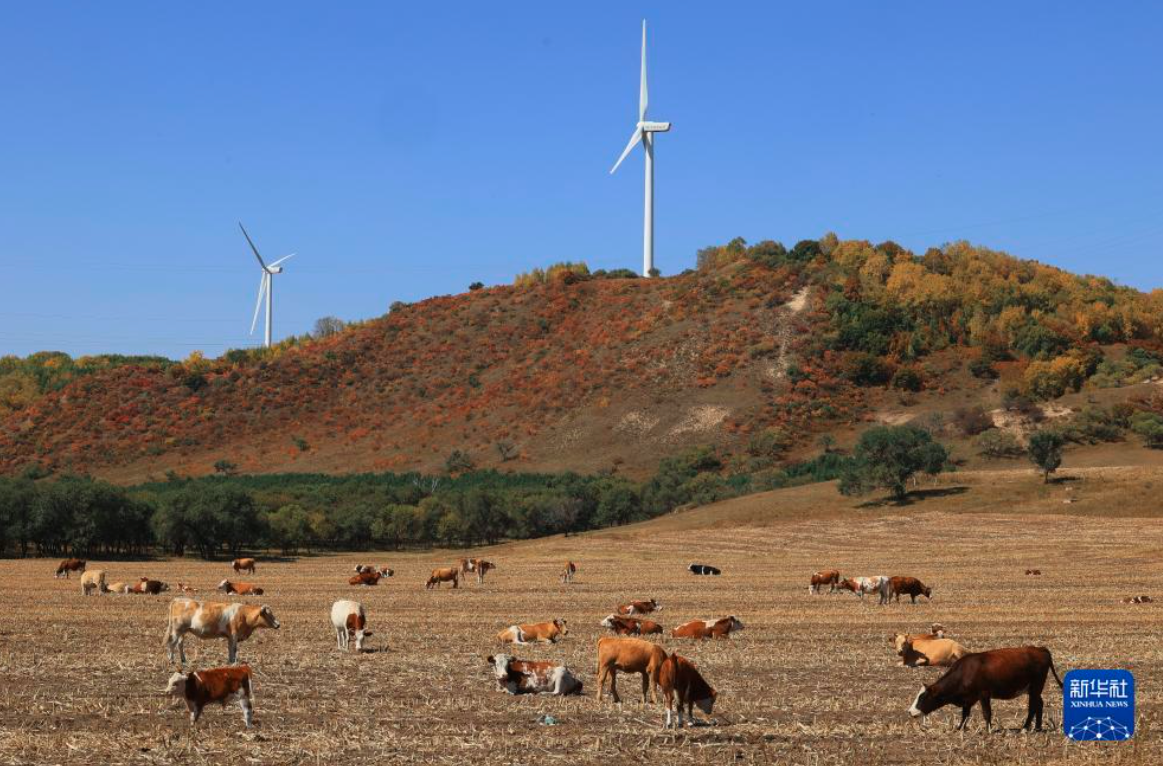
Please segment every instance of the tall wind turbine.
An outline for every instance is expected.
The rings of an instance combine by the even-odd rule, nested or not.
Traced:
[[[668,132],[672,125],[668,122],[651,122],[646,119],[648,100],[646,54],[646,21],[643,19],[642,34],[641,69],[639,113],[639,120],[626,147],[609,173],[613,174],[635,146],[641,141],[645,151],[645,199],[643,245],[643,276],[651,276],[654,271],[653,242],[653,217],[654,199],[653,188],[654,170],[653,166],[654,152],[653,133]]]
[[[264,346],[270,348],[272,344],[273,281],[273,276],[283,272],[283,267],[278,265],[295,255],[293,253],[277,260],[268,265],[263,260],[256,247],[240,221],[239,223],[240,228],[260,265],[262,272],[254,316],[252,320],[251,334],[253,335],[265,293],[266,301],[266,317]]]

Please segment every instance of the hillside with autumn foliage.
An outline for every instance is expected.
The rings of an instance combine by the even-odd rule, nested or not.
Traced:
[[[388,314],[325,338],[178,362],[133,357],[71,360],[61,355],[0,359],[0,473],[84,472],[124,482],[225,471],[247,473],[396,471],[461,472],[475,468],[648,474],[666,456],[704,445],[717,449],[728,471],[763,471],[824,446],[843,445],[867,422],[923,422],[968,440],[1013,419],[1034,418],[1063,396],[1071,416],[1118,420],[1120,437],[1163,443],[1163,398],[1153,393],[1163,358],[1163,292],[1146,293],[959,242],[916,255],[890,242],[841,241],[830,235],[787,249],[775,242],[733,242],[699,251],[697,268],[668,278],[639,279],[568,264],[520,276],[515,283],[393,307]]]

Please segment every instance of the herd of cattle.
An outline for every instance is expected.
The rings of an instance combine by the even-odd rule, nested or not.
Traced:
[[[248,728],[253,718],[250,667],[237,665],[239,645],[259,629],[279,629],[281,625],[268,605],[194,600],[196,590],[178,582],[182,596],[170,601],[164,644],[170,661],[179,663],[166,692],[185,701],[193,724],[208,703],[238,702]],[[991,722],[991,701],[1028,694],[1028,716],[1023,728],[1041,729],[1043,704],[1040,696],[1050,671],[1062,686],[1048,649],[1032,646],[971,652],[949,636],[943,625],[933,624],[928,634],[896,634],[893,642],[902,667],[933,666],[950,668],[935,683],[924,685],[907,712],[917,718],[949,704],[961,706],[963,729],[973,707],[979,703],[988,728]],[[598,623],[615,635],[600,638],[597,644],[597,698],[600,702],[608,684],[612,700],[621,703],[616,686],[617,672],[641,675],[643,702],[657,702],[660,689],[666,705],[665,727],[684,725],[684,717],[693,721],[694,706],[710,716],[718,695],[689,660],[639,636],[664,635],[664,627],[652,619],[663,607],[654,599],[623,603]],[[500,689],[510,694],[540,693],[563,695],[582,694],[583,684],[566,665],[550,661],[527,661],[502,653],[486,658]],[[811,574],[808,590],[811,595],[848,591],[860,597],[876,593],[882,606],[907,594],[915,604],[918,595],[932,599],[932,589],[913,576],[842,577],[839,570],[829,569]],[[83,594],[102,593],[158,594],[171,590],[166,583],[144,577],[134,584],[107,583],[104,570],[89,570],[83,560],[67,559],[58,566],[56,577],[80,573]],[[362,651],[369,632],[365,607],[358,601],[340,598],[331,605],[330,618],[338,649]],[[183,640],[187,632],[201,639],[226,639],[229,667],[180,673],[186,662]],[[555,644],[570,633],[564,618],[545,622],[509,625],[496,635],[500,643],[520,646],[535,643]],[[725,639],[745,626],[735,615],[687,622],[670,630],[672,638]],[[433,569],[425,585],[430,590],[448,581],[454,589],[471,574],[480,585],[496,564],[477,558],[460,560],[456,566]],[[368,588],[395,574],[389,567],[358,565],[348,584]],[[223,579],[216,591],[233,596],[259,596],[264,590],[251,584]],[[233,572],[255,574],[255,559],[245,558],[232,561]],[[578,570],[575,562],[566,562],[559,581],[571,584]],[[688,570],[697,575],[720,575],[719,568],[693,563]],[[1150,603],[1150,597],[1135,597],[1133,603]]]

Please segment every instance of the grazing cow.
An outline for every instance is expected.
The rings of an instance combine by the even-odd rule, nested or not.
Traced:
[[[1153,599],[1149,596],[1145,595],[1139,595],[1141,596],[1126,597],[1122,599],[1122,603],[1129,604],[1138,604],[1153,603]]]
[[[567,561],[562,572],[560,579],[562,583],[572,583],[575,574],[577,570],[577,567],[575,563],[571,561]]]
[[[1040,569],[1028,569],[1025,571],[1025,575],[1030,576],[1039,576],[1042,574]]]
[[[744,626],[734,615],[714,620],[694,620],[672,629],[672,636],[678,638],[693,638],[697,639],[714,638],[728,638],[730,633],[743,630]]]
[[[702,564],[691,563],[688,567],[690,572],[696,575],[712,575],[716,576],[721,574],[721,570],[713,566]]]
[[[916,578],[905,576],[894,576],[889,579],[889,593],[899,603],[901,594],[910,595],[912,603],[916,603],[917,596],[922,595],[931,600],[931,588],[926,586]]]
[[[72,558],[61,561],[54,576],[55,578],[59,578],[63,573],[67,580],[71,572],[85,573],[86,567],[86,561],[79,559]]]
[[[255,573],[255,566],[256,562],[254,558],[239,558],[232,561],[232,567],[236,574],[238,574],[244,571],[252,575]]]
[[[889,586],[890,578],[886,576],[874,576],[872,577],[864,577],[848,578],[841,581],[838,587],[842,590],[848,590],[859,596],[862,601],[866,594],[875,593],[879,594],[879,605],[888,604],[889,596]]]
[[[131,593],[131,585],[121,582],[115,582],[108,586],[107,587],[107,592],[115,594],[127,594]]]
[[[512,625],[499,633],[497,637],[501,643],[527,644],[535,642],[554,643],[569,634],[566,621],[562,619],[555,619],[551,622],[546,622],[531,624]]]
[[[371,635],[366,629],[366,613],[362,603],[350,600],[338,600],[333,605],[331,611],[331,622],[336,634],[338,649],[348,651],[351,636],[355,638],[355,648],[357,652],[363,652],[363,643],[366,636]]]
[[[1033,720],[1037,731],[1042,729],[1043,702],[1041,695],[1046,682],[1048,672],[1052,671],[1060,687],[1062,683],[1054,667],[1050,650],[1042,647],[1027,646],[1014,648],[1006,648],[968,654],[958,661],[934,683],[923,686],[908,711],[914,718],[925,716],[946,705],[955,704],[961,707],[962,715],[958,730],[963,730],[975,704],[980,702],[988,732],[992,717],[991,700],[996,699],[1011,700],[1023,693],[1028,693],[1028,715],[1022,729],[1028,729]]]
[[[455,567],[433,569],[426,584],[426,589],[439,588],[442,582],[451,582],[453,590],[458,588],[460,570]]]
[[[897,655],[901,657],[900,665],[909,667],[924,666],[933,666],[948,667],[970,652],[955,641],[944,637],[944,631],[941,629],[929,634],[896,634],[893,639]]]
[[[583,685],[566,666],[548,661],[522,661],[505,654],[487,657],[487,661],[492,668],[500,688],[512,695],[545,693],[561,696],[582,693]]]
[[[106,592],[106,572],[103,570],[90,570],[82,573],[81,578],[81,583],[82,595],[87,596],[94,590],[99,594]]]
[[[643,705],[647,702],[648,692],[651,702],[657,702],[656,688],[661,668],[667,657],[665,650],[659,645],[641,639],[606,636],[598,640],[597,681],[598,686],[597,700],[601,702],[606,679],[609,679],[610,692],[615,703],[621,703],[616,686],[617,671],[642,674]]]
[[[168,584],[157,580],[153,580],[146,577],[142,577],[139,582],[132,586],[131,592],[138,594],[143,594],[156,595],[170,590]]]
[[[685,706],[687,717],[693,723],[693,706],[697,705],[706,715],[711,715],[717,696],[716,691],[707,684],[695,666],[686,659],[675,653],[668,657],[661,666],[658,680],[667,710],[664,728],[670,728],[672,720],[672,708],[677,713],[675,728],[683,728],[683,710]],[[677,707],[674,703],[677,696]]]
[[[624,616],[639,616],[649,614],[656,611],[661,611],[662,607],[654,598],[648,601],[632,601],[627,604],[621,605],[617,608],[617,613]]]
[[[179,581],[176,585],[176,591],[180,592],[187,595],[195,595],[199,590]]]
[[[206,705],[217,702],[224,706],[229,701],[237,700],[243,712],[246,727],[250,729],[253,719],[253,708],[251,670],[248,666],[244,666],[211,669],[188,673],[174,673],[169,680],[166,693],[184,700],[190,713],[191,724],[196,723]]]
[[[225,579],[217,586],[217,590],[226,594],[232,595],[251,596],[260,596],[264,594],[264,589],[249,583],[237,582],[237,584]]]
[[[636,618],[625,617],[615,614],[611,614],[602,620],[601,626],[610,629],[617,635],[639,635],[662,634],[663,630],[662,626],[655,622],[648,620],[640,620]]]
[[[238,603],[201,602],[186,598],[174,598],[170,604],[167,628],[164,642],[169,660],[174,661],[175,649],[179,652],[181,665],[186,663],[183,640],[187,632],[192,633],[202,639],[225,638],[228,643],[228,662],[233,665],[237,660],[238,643],[248,639],[254,630],[262,628],[278,629],[280,625],[269,606],[250,605]]]
[[[809,593],[814,595],[820,593],[824,585],[829,586],[829,593],[834,593],[838,588],[841,578],[841,574],[839,570],[831,569],[817,572],[812,574],[809,587]]]

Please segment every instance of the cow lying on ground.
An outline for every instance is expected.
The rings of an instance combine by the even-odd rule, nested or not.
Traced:
[[[176,591],[180,592],[187,595],[195,595],[199,590],[179,581],[176,585]]]
[[[373,567],[356,567],[357,574],[348,579],[349,585],[356,586],[376,586],[381,579],[393,576],[394,571],[385,567],[385,568],[378,570]]]
[[[562,583],[571,583],[577,570],[576,564],[571,561],[567,561],[560,578]]]
[[[716,576],[721,574],[721,570],[713,566],[702,564],[691,563],[688,567],[689,571],[697,575],[714,575]]]
[[[812,574],[809,587],[809,593],[814,595],[820,593],[824,585],[829,586],[829,593],[834,593],[838,588],[841,578],[841,574],[839,570],[831,569],[817,572]]]
[[[85,572],[86,566],[86,561],[79,559],[72,558],[61,561],[53,577],[58,578],[63,574],[68,579],[71,572],[76,572],[81,573]]]
[[[250,729],[253,718],[253,709],[251,671],[248,666],[244,666],[203,670],[187,674],[174,673],[169,680],[166,693],[184,700],[190,713],[191,724],[196,723],[206,705],[217,702],[224,706],[229,701],[238,701],[243,713],[246,727]]]
[[[247,596],[260,596],[264,594],[264,589],[249,583],[239,582],[235,583],[228,580],[224,580],[217,586],[217,590],[225,594]]]
[[[864,577],[848,578],[841,581],[838,587],[842,590],[848,590],[859,596],[863,600],[865,594],[879,593],[879,604],[883,605],[888,603],[889,597],[889,586],[890,578],[886,576],[874,576],[872,577]]]
[[[912,603],[916,603],[917,596],[922,595],[931,600],[931,595],[932,589],[926,586],[916,578],[905,576],[894,576],[889,579],[889,595],[894,597],[898,603],[902,594],[909,595]]]
[[[366,628],[366,613],[362,603],[345,599],[334,602],[330,615],[337,641],[337,645],[340,650],[348,651],[351,638],[354,638],[356,652],[362,652],[364,639],[372,634]]]
[[[1030,576],[1039,576],[1042,574],[1040,569],[1028,569],[1025,571],[1025,575]]]
[[[670,728],[672,720],[672,708],[677,714],[674,728],[683,728],[683,711],[685,706],[687,717],[693,723],[693,708],[696,704],[707,716],[712,713],[717,694],[713,688],[709,686],[692,663],[675,653],[669,656],[661,666],[658,680],[667,710],[664,728]]]
[[[647,700],[648,694],[651,701],[657,702],[656,688],[661,668],[667,657],[665,650],[656,644],[638,638],[603,637],[598,640],[597,681],[598,688],[597,699],[601,702],[606,680],[609,679],[610,692],[615,703],[621,703],[616,686],[617,671],[642,674],[643,705]]]
[[[132,586],[123,582],[116,582],[107,586],[107,592],[115,594],[128,594],[132,592],[131,588]]]
[[[1129,604],[1138,604],[1153,603],[1153,599],[1149,596],[1145,595],[1139,595],[1141,596],[1126,597],[1122,599],[1122,603]]]
[[[255,572],[255,568],[256,562],[254,558],[238,558],[232,561],[232,567],[236,574],[238,574],[244,571],[253,575]]]
[[[969,653],[965,648],[955,641],[945,637],[943,629],[927,634],[896,634],[893,639],[897,655],[901,657],[900,665],[909,667],[924,666],[950,666],[959,659]],[[936,624],[934,628],[941,628]]]
[[[440,588],[442,582],[452,582],[452,589],[457,589],[459,582],[459,570],[455,567],[433,569],[426,584],[426,589]]]
[[[649,614],[656,611],[661,611],[662,607],[654,598],[648,601],[632,601],[626,604],[620,605],[616,610],[618,614],[625,616],[639,616]]]
[[[82,573],[81,578],[81,585],[82,595],[89,596],[94,589],[98,594],[106,592],[106,572],[103,570],[90,570]]]
[[[131,593],[140,594],[156,595],[169,590],[168,584],[160,581],[150,579],[146,577],[142,577],[138,582],[131,587]]]
[[[991,700],[995,699],[1010,700],[1024,693],[1028,693],[1028,714],[1022,728],[1027,730],[1034,721],[1036,730],[1041,730],[1043,707],[1042,693],[1048,674],[1051,670],[1060,687],[1062,683],[1054,667],[1050,651],[1042,647],[1027,647],[1007,648],[969,654],[958,661],[934,683],[922,687],[908,712],[914,718],[925,716],[942,707],[952,704],[960,706],[962,715],[958,730],[963,730],[974,705],[980,703],[988,732],[992,718]]]
[[[566,621],[561,619],[556,619],[552,621],[533,624],[527,624],[513,625],[501,631],[496,638],[502,643],[526,644],[535,642],[554,643],[569,634]]]
[[[492,667],[499,686],[510,695],[546,693],[561,696],[582,693],[583,685],[566,666],[548,661],[522,661],[505,654],[487,657],[488,662]]]
[[[174,662],[176,649],[180,655],[180,661],[183,666],[186,661],[183,639],[186,633],[192,633],[202,639],[225,638],[228,643],[228,662],[235,665],[237,658],[238,644],[248,639],[255,630],[263,628],[279,629],[280,625],[269,606],[237,603],[200,602],[187,598],[175,598],[170,604],[167,628],[164,642],[169,660]]]
[[[672,629],[672,636],[678,638],[693,638],[697,639],[716,638],[728,638],[730,633],[743,630],[744,626],[734,615],[714,620],[694,620]]]
[[[662,634],[663,630],[662,626],[655,622],[647,620],[640,620],[636,618],[625,617],[612,613],[602,620],[601,626],[610,629],[617,635],[639,635]]]

